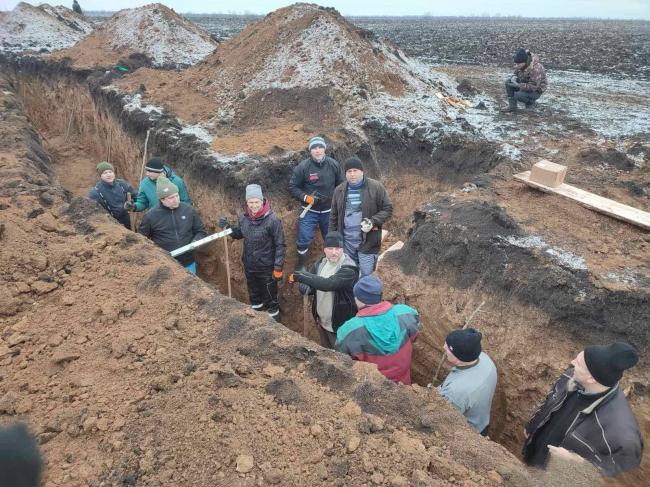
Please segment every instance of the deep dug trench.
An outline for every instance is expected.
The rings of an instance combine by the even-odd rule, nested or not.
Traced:
[[[446,333],[460,324],[482,300],[487,301],[475,323],[485,334],[485,349],[497,361],[500,377],[491,426],[491,437],[518,456],[522,425],[557,375],[584,345],[622,337],[647,351],[647,330],[643,329],[649,314],[644,294],[610,292],[589,288],[587,276],[574,276],[519,250],[515,260],[499,261],[513,250],[500,238],[523,236],[516,223],[496,207],[470,201],[458,211],[443,201],[415,214],[415,225],[411,230],[413,210],[437,193],[445,193],[467,180],[484,183],[486,172],[499,162],[494,150],[485,145],[470,146],[450,138],[433,148],[427,140],[369,125],[367,131],[374,145],[353,142],[333,148],[333,156],[341,160],[355,153],[367,162],[370,175],[385,180],[397,212],[388,228],[393,239],[410,237],[405,250],[388,258],[378,271],[387,283],[387,296],[414,305],[422,315],[423,331],[415,350],[413,373],[417,384],[431,383]],[[143,143],[147,129],[152,128],[147,151],[164,156],[184,178],[210,232],[221,214],[233,216],[242,210],[242,190],[248,182],[260,182],[283,221],[288,243],[286,270],[294,266],[295,206],[286,193],[286,184],[292,167],[303,155],[236,164],[218,163],[207,157],[202,143],[192,136],[181,134],[173,116],[164,114],[154,120],[142,111],[125,112],[118,96],[92,83],[89,91],[82,77],[41,64],[22,69],[17,85],[33,123],[44,136],[46,149],[53,155],[57,174],[67,190],[83,196],[94,176],[92,169],[97,160],[110,158],[121,176],[132,182],[139,180]],[[220,241],[199,252],[198,275],[227,293],[223,245]],[[648,372],[646,360],[624,382],[644,433],[650,431],[646,389]],[[282,324],[300,333],[303,327],[302,300],[290,285],[281,286]],[[228,241],[234,298],[247,302],[240,256],[241,244]],[[643,474],[643,468],[622,479],[624,485],[637,485]],[[386,164],[376,164],[376,160],[405,162],[407,170]],[[513,278],[510,273],[526,273],[532,267],[536,270],[524,281]],[[70,178],[70,160],[78,161],[77,178]],[[431,222],[431,215],[445,215],[445,225]],[[471,246],[474,233],[481,238]],[[313,328],[309,338],[317,339]],[[51,106],[65,107],[52,112]]]

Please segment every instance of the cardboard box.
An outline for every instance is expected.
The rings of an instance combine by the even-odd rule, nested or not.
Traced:
[[[530,175],[530,181],[547,186],[552,188],[556,188],[563,184],[565,176],[567,171],[567,167],[543,159],[541,160],[533,166]]]

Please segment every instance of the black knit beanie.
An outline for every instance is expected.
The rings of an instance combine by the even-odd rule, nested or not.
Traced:
[[[340,232],[334,231],[329,231],[324,240],[324,248],[343,248],[343,238]]]
[[[350,169],[357,169],[363,171],[363,165],[362,161],[357,158],[351,158],[347,160],[346,160],[344,164],[344,171],[346,171]]]
[[[528,55],[527,51],[523,48],[519,48],[516,52],[514,56],[514,63],[526,63],[528,60]]]
[[[615,385],[621,378],[624,371],[634,366],[638,361],[638,355],[635,349],[630,345],[624,342],[618,342],[605,346],[591,346],[584,349],[584,357],[585,363],[591,375],[596,381],[604,386],[611,387]]]
[[[158,157],[151,157],[153,158],[149,159],[145,167],[145,170],[151,172],[157,173],[161,173],[164,171],[164,167],[162,159]]]
[[[481,352],[481,340],[482,336],[480,332],[472,328],[465,328],[467,329],[455,330],[447,335],[446,342],[447,346],[455,357],[464,362],[471,362],[477,359]]]

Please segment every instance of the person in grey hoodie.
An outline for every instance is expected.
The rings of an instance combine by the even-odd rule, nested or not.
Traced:
[[[491,406],[497,382],[497,370],[495,365],[488,355],[481,350],[481,333],[472,328],[467,328],[450,332],[446,339],[444,348],[449,362],[454,366],[451,370],[438,390],[444,398],[460,411],[466,418],[471,427],[484,436],[488,434]]]

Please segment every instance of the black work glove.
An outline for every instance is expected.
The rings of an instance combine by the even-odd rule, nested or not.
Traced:
[[[220,217],[217,224],[220,228],[225,229],[229,228],[231,226],[229,222],[227,217],[223,216],[221,217]]]

